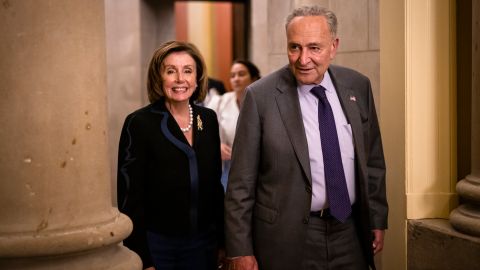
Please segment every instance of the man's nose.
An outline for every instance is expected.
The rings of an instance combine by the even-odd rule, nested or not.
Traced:
[[[299,59],[298,59],[300,63],[301,64],[303,65],[308,63],[310,59],[310,57],[308,51],[306,49],[302,49],[300,52]]]

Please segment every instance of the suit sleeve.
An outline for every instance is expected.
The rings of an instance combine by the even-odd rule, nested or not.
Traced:
[[[124,241],[124,245],[136,253],[141,257],[144,269],[153,265],[148,249],[147,241],[146,237],[144,203],[144,187],[146,155],[145,147],[140,135],[141,127],[136,127],[135,116],[130,115],[125,121],[121,134],[119,146],[117,182],[117,198],[119,210],[130,218],[133,223],[133,231]]]
[[[260,155],[261,133],[261,123],[257,105],[254,99],[254,95],[247,88],[246,94],[238,120],[232,155],[232,164],[229,176],[229,181],[225,198],[225,221],[226,251],[228,257],[252,255],[254,254],[252,242],[252,216],[255,199],[255,195]]]
[[[369,154],[367,160],[369,201],[370,209],[370,222],[372,227],[371,229],[387,229],[388,204],[386,198],[386,168],[380,131],[370,83],[368,80],[368,95],[369,121],[369,134],[367,144],[368,152]]]

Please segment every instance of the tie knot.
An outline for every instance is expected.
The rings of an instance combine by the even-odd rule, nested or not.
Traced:
[[[323,100],[327,98],[326,97],[325,90],[326,90],[323,86],[319,85],[320,86],[316,86],[311,89],[312,94],[316,96],[319,100]]]

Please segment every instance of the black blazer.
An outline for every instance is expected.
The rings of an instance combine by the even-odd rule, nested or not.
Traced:
[[[220,141],[217,118],[213,110],[192,104],[194,117],[193,132],[193,146],[190,146],[175,120],[166,108],[163,99],[129,114],[123,124],[119,147],[117,185],[119,210],[133,220],[133,232],[123,243],[141,256],[145,268],[152,265],[147,245],[146,231],[151,231],[170,236],[183,236],[215,228],[218,232],[219,237],[223,238],[223,200],[224,194],[220,179],[221,173]]]

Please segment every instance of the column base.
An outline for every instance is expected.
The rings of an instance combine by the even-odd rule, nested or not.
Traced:
[[[408,261],[407,270],[420,270],[433,269],[437,270],[468,269],[480,269],[480,260],[478,254],[480,254],[480,238],[463,234],[453,229],[449,221],[445,219],[425,219],[421,220],[408,220],[407,227],[407,251]]]
[[[47,256],[39,257],[17,258],[0,259],[0,269],[19,270],[62,270],[66,269],[73,270],[93,270],[97,269],[108,270],[138,270],[142,269],[142,263],[140,259],[136,254],[120,244],[118,244],[113,246],[105,247],[81,253],[67,254],[60,256]]]
[[[457,230],[468,235],[477,236],[475,237],[480,237],[480,210],[473,206],[469,204],[462,204],[457,208],[452,211],[450,215],[450,222],[453,227]]]
[[[111,216],[105,221],[100,223],[88,224],[76,227],[69,227],[59,230],[46,230],[39,232],[35,231],[31,232],[23,232],[13,233],[4,231],[0,233],[0,257],[7,258],[12,258],[48,256],[52,256],[85,252],[108,246],[115,245],[123,240],[131,233],[133,225],[128,217],[114,209]]]
[[[480,204],[480,178],[471,174],[464,177],[466,178],[462,180],[457,183],[456,188],[458,195],[463,198],[469,201],[475,202]]]

